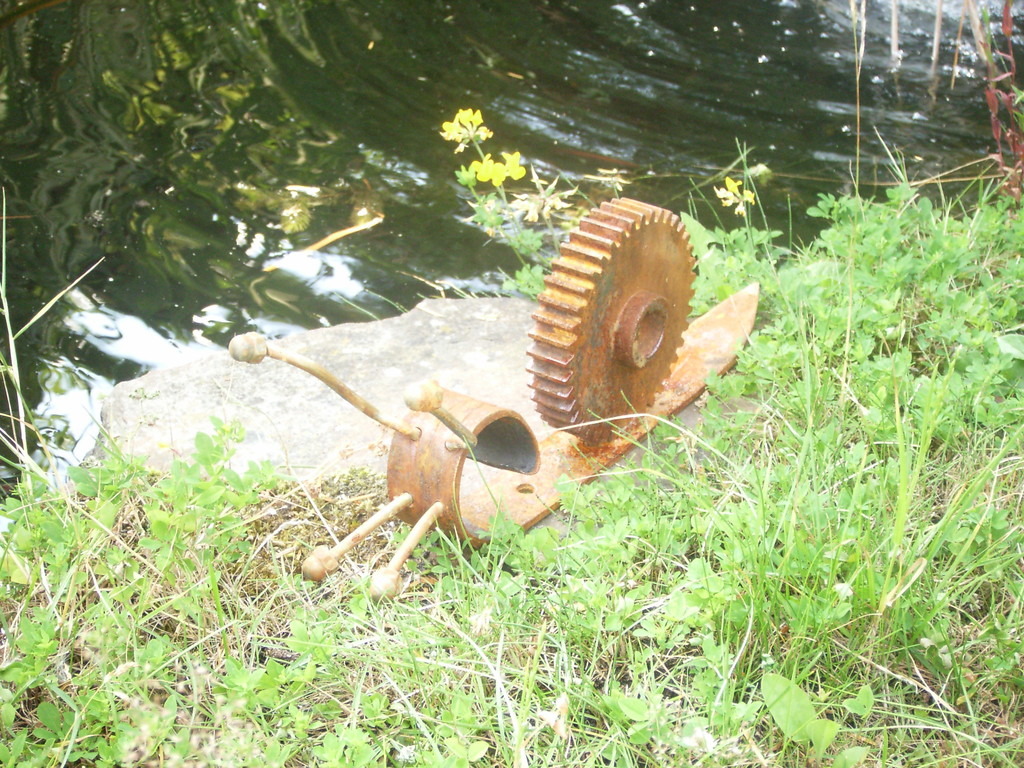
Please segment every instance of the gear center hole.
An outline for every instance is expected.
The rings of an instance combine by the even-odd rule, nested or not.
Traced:
[[[625,365],[639,369],[644,368],[661,348],[668,319],[668,306],[665,298],[649,291],[639,291],[632,296],[623,307],[616,324],[614,344],[616,358]]]

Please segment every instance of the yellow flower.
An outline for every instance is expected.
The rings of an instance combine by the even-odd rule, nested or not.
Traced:
[[[461,141],[462,135],[462,129],[455,121],[443,122],[441,136],[447,141]]]
[[[474,160],[469,166],[469,171],[475,174],[477,180],[483,182],[492,181],[494,177],[496,164],[489,153],[481,160]],[[500,182],[494,184],[499,187]]]
[[[452,121],[442,123],[442,135],[446,140],[453,141],[461,141],[466,129],[472,129],[479,126],[482,122],[482,116],[479,110],[462,109],[458,111]]]
[[[727,177],[725,179],[725,188],[715,187],[714,191],[721,201],[723,206],[728,207],[735,206],[735,213],[740,216],[745,216],[746,212],[746,206],[756,204],[756,198],[752,191],[742,189],[743,182]]]
[[[489,153],[481,160],[473,161],[469,166],[468,170],[475,175],[477,181],[491,183],[496,187],[500,187],[508,177],[514,180],[521,179],[527,171],[520,163],[520,153],[501,153],[506,162],[494,161]]]
[[[526,170],[520,163],[520,152],[512,153],[501,153],[505,160],[505,166],[509,178],[513,180],[518,180],[525,176]]]
[[[459,142],[455,152],[460,152],[470,143],[475,141],[479,142],[490,138],[493,134],[483,123],[483,119],[480,110],[460,109],[452,120],[443,122],[441,135],[445,140]]]

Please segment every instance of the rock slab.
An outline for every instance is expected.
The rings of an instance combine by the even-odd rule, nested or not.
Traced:
[[[212,431],[211,417],[241,424],[246,433],[231,462],[237,468],[245,468],[249,461],[267,461],[292,476],[305,477],[361,466],[384,473],[391,433],[358,411],[315,378],[284,363],[269,358],[257,366],[236,362],[225,351],[173,368],[158,370],[116,386],[103,406],[101,417],[107,440],[129,454],[145,457],[147,464],[155,470],[167,470],[174,458],[191,456],[196,433]],[[405,314],[390,319],[312,330],[274,342],[320,363],[391,418],[401,419],[406,410],[402,396],[408,384],[434,377],[442,386],[521,413],[541,441],[552,430],[539,419],[532,403],[526,353],[535,305],[527,300],[503,298],[427,299]]]

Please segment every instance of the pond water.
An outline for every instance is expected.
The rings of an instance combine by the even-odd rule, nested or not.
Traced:
[[[856,84],[849,4],[788,0],[715,0],[623,2],[520,0],[480,3],[401,0],[87,0],[0,0],[0,178],[6,193],[7,292],[14,328],[19,328],[73,281],[86,275],[17,340],[23,393],[59,463],[79,460],[95,441],[98,402],[114,383],[224,346],[233,334],[254,329],[275,336],[310,328],[395,314],[427,294],[496,291],[515,256],[465,222],[466,203],[452,175],[460,160],[437,132],[459,107],[480,108],[495,134],[492,150],[517,151],[546,179],[559,174],[588,188],[585,176],[615,167],[632,182],[626,194],[678,210],[695,202],[700,217],[730,216],[706,201],[707,182],[748,148],[747,162],[767,164],[776,175],[760,192],[760,211],[771,226],[802,236],[811,232],[802,214],[819,192],[849,190],[856,149]],[[946,20],[938,75],[929,76],[932,19],[927,7],[907,9],[901,29],[902,66],[890,69],[886,3],[873,3],[861,82],[861,181],[890,180],[888,151],[903,153],[912,176],[923,177],[978,159],[991,149],[991,135],[970,44],[955,41],[956,14]],[[380,213],[382,223],[311,253],[300,250],[323,237]],[[954,53],[963,67],[951,85]]]

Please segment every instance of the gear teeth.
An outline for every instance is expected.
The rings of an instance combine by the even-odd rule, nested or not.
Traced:
[[[579,300],[590,295],[594,288],[595,282],[560,273],[555,273],[545,277],[544,281],[546,289],[554,291],[558,296],[558,301],[564,304],[577,305]]]
[[[631,214],[649,220],[650,217],[655,217],[661,212],[671,215],[668,211],[656,207],[643,202],[628,198],[618,198],[618,199],[604,203],[601,207],[607,210],[615,210],[622,211],[624,215]]]
[[[582,440],[589,443],[607,439],[607,430],[600,426],[581,427],[585,408],[590,408],[591,393],[583,388],[608,386],[604,381],[585,381],[581,371],[591,371],[592,367],[581,355],[582,345],[594,322],[602,322],[594,314],[603,282],[612,276],[608,269],[625,244],[635,236],[643,238],[642,231],[651,224],[667,225],[683,236],[678,241],[687,257],[688,283],[675,289],[682,292],[678,298],[687,305],[692,297],[692,260],[687,233],[679,217],[669,211],[626,197],[601,204],[590,212],[562,244],[559,256],[552,261],[552,271],[545,279],[545,290],[538,296],[539,306],[532,316],[536,323],[530,335],[534,342],[529,349],[527,370],[532,376],[533,400],[542,419],[553,427],[574,429]],[[647,395],[646,388],[635,392],[643,397]]]
[[[528,335],[538,343],[551,345],[559,349],[567,350],[572,348],[578,340],[578,335],[552,326],[544,328],[537,327]]]
[[[544,422],[558,429],[569,428],[580,421],[579,410],[576,406],[574,398],[552,398],[535,389],[531,398],[535,404],[535,408]]]
[[[598,233],[585,233],[577,231],[562,245],[561,256],[552,262],[553,272],[545,278],[545,291],[538,297],[541,307],[532,315],[537,324],[529,336],[535,341],[528,353],[533,359],[527,370],[534,375],[535,399],[539,398],[538,409],[552,424],[563,425],[567,411],[573,410],[574,388],[569,384],[572,374],[570,366],[575,356],[573,351],[580,340],[579,330],[596,283],[603,273],[612,241]]]
[[[601,264],[605,263],[609,257],[609,253],[614,245],[615,241],[610,240],[599,233],[576,230],[570,235],[569,240],[562,245],[561,252],[564,257],[574,255]]]
[[[620,198],[614,201],[602,204],[601,208],[622,216],[633,216],[638,221],[667,223],[679,232],[685,234],[685,229],[680,218],[675,214],[667,210],[638,201],[627,198]]]
[[[565,292],[548,286],[548,289],[542,292],[538,298],[540,304],[554,312],[571,313],[575,314],[583,311],[586,305],[586,301],[578,295],[574,293]]]
[[[539,392],[559,400],[567,400],[571,398],[574,388],[570,385],[546,379],[537,382],[535,389]]]
[[[536,322],[551,326],[560,330],[572,333],[578,332],[581,321],[577,315],[551,312],[542,308],[531,315]]]
[[[601,222],[610,227],[625,231],[633,228],[636,223],[636,217],[627,215],[618,210],[606,209],[596,209],[589,214],[588,218]]]
[[[527,353],[533,358],[532,368],[536,368],[538,374],[551,381],[566,382],[571,378],[571,373],[567,373],[562,369],[569,364],[575,356],[572,352],[555,348],[542,348],[539,343],[535,343]]]
[[[643,222],[647,217],[645,213],[613,203],[603,203],[596,213],[601,217],[612,218],[625,223],[624,229],[633,229]]]
[[[573,401],[547,397],[544,393],[535,391],[532,397],[537,406],[538,411],[548,424],[564,427],[570,426],[579,420],[579,410],[573,406]]]
[[[575,387],[565,378],[561,381],[543,377],[534,381],[532,399],[538,406],[538,410],[549,413],[560,422],[568,418],[575,418],[576,405],[575,396]]]
[[[591,260],[586,258],[580,258],[570,254],[552,260],[552,269],[556,269],[567,272],[575,276],[592,281],[599,277],[602,273],[602,267]]]
[[[579,226],[582,233],[593,235],[614,242],[620,240],[623,235],[631,230],[632,226],[621,226],[618,222],[614,222],[610,219],[602,220],[589,216],[581,221]]]
[[[527,370],[539,378],[534,383],[534,387],[548,391],[555,391],[559,394],[565,394],[571,392],[571,388],[568,384],[571,378],[571,374],[566,374],[562,365],[556,365],[548,361],[535,358],[532,364],[528,365]],[[562,387],[556,391],[555,387]]]

